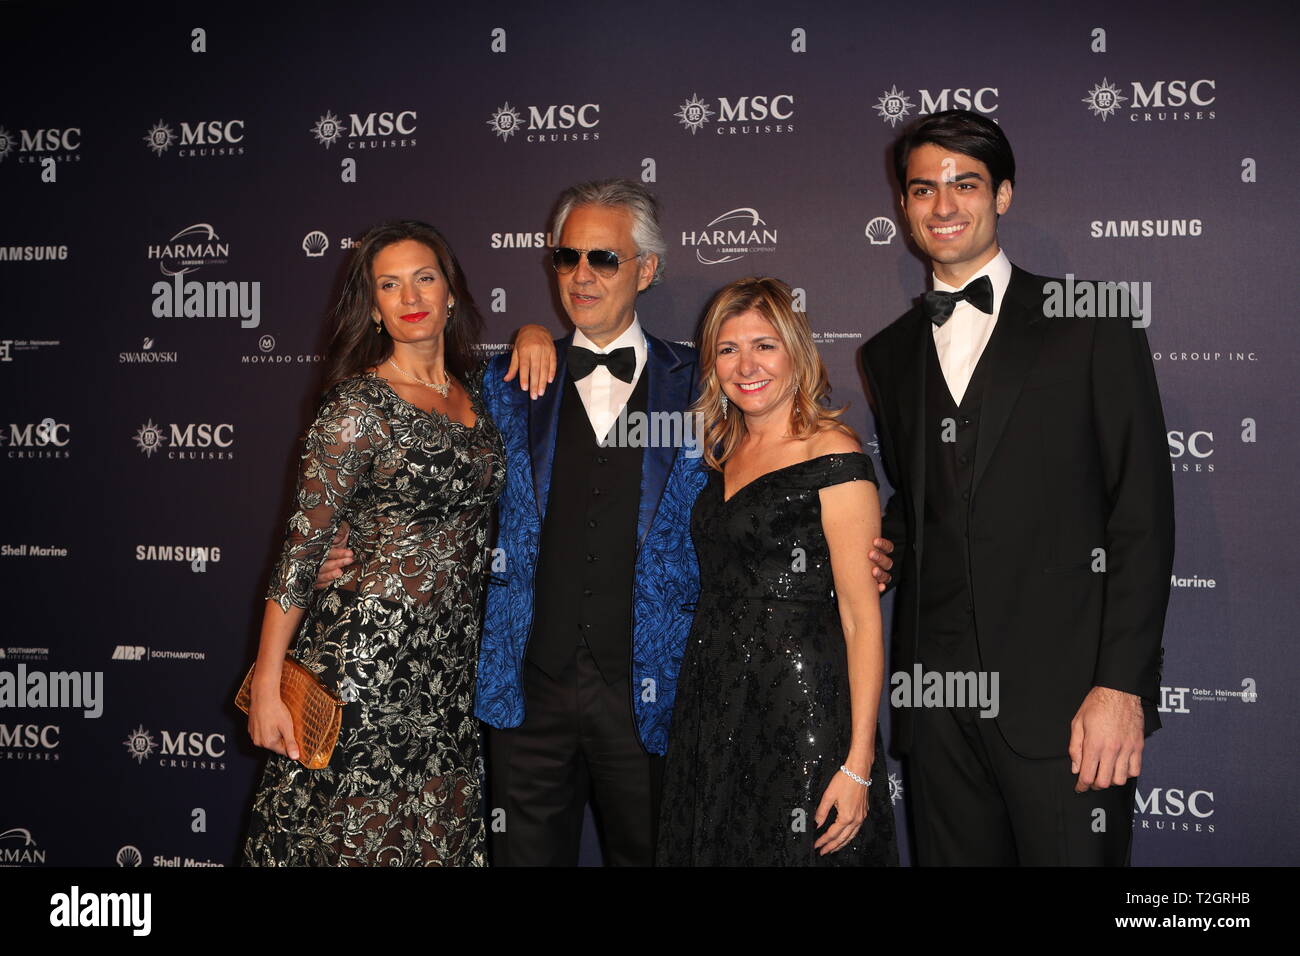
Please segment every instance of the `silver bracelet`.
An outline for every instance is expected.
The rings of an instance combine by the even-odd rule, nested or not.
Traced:
[[[870,786],[870,780],[864,779],[850,770],[845,766],[841,764],[840,771],[842,772],[855,782],[863,786],[868,787]]]

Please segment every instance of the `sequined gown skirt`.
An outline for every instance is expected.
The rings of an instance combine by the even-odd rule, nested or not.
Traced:
[[[310,770],[283,756],[271,755],[254,800],[250,830],[244,851],[244,865],[285,866],[343,866],[484,865],[480,788],[482,770],[479,731],[472,709],[478,626],[460,603],[417,606],[334,588],[317,597],[300,630],[294,655],[329,687],[340,687],[346,702],[339,744],[327,769]]]
[[[836,853],[821,857],[813,847],[819,832],[814,818],[824,790],[848,752],[850,720],[844,640],[834,606],[702,595],[680,678],[666,772],[657,864],[669,866],[749,866],[896,865],[897,859],[884,749],[878,730],[867,819],[853,842]]]

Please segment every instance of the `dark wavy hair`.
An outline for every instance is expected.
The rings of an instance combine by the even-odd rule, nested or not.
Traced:
[[[432,225],[416,220],[401,220],[382,224],[371,229],[360,242],[349,265],[342,293],[333,313],[333,328],[324,361],[325,389],[386,361],[393,352],[393,339],[387,334],[375,334],[372,315],[375,308],[373,264],[378,253],[391,244],[405,240],[414,240],[427,246],[434,254],[454,300],[444,331],[445,369],[464,383],[476,361],[475,351],[482,328],[482,320],[456,256],[443,236]]]
[[[893,148],[893,160],[900,191],[907,193],[906,172],[910,153],[921,145],[932,144],[949,151],[969,156],[983,163],[988,169],[992,180],[991,189],[995,193],[1003,180],[1015,185],[1015,159],[1010,143],[1000,126],[986,117],[968,110],[952,109],[922,117],[909,126],[896,141]]]

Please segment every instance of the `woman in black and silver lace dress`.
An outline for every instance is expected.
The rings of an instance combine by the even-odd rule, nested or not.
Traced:
[[[248,725],[254,743],[274,751],[255,796],[243,861],[248,865],[483,865],[479,736],[472,710],[480,624],[479,607],[488,517],[505,478],[501,440],[479,401],[482,373],[470,351],[482,324],[455,256],[436,229],[405,220],[376,227],[358,245],[340,304],[327,360],[327,389],[316,419],[306,435],[295,505],[267,597]],[[278,694],[282,662],[288,650],[345,702],[339,743],[327,769],[310,770],[300,765],[289,714]],[[355,561],[323,590],[312,589],[322,557],[342,522],[347,523]]]

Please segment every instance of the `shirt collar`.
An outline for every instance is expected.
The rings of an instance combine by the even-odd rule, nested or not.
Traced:
[[[644,362],[647,350],[644,332],[639,324],[639,318],[634,314],[633,322],[620,336],[603,348],[596,345],[579,329],[575,328],[572,345],[588,349],[598,354],[610,354],[617,348],[630,346],[634,349],[638,367]]]
[[[987,275],[991,282],[993,293],[993,315],[998,316],[1003,297],[1009,285],[1012,272],[1012,266],[1004,250],[1000,249],[998,254],[967,280],[966,285],[980,277]],[[933,286],[936,291],[953,292],[960,291],[960,287],[953,286],[943,282],[936,276],[932,274]]]

